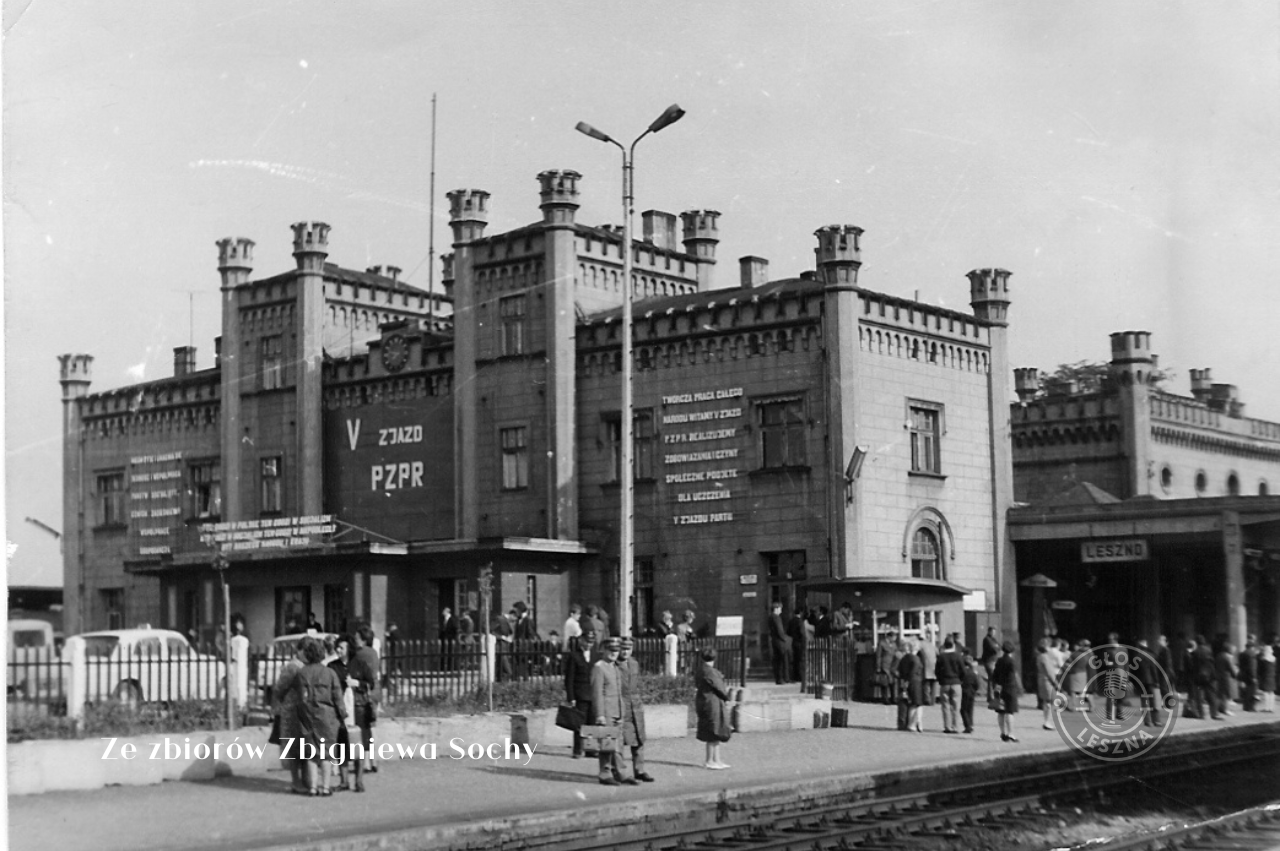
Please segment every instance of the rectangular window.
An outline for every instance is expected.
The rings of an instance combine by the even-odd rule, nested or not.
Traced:
[[[193,462],[189,467],[189,516],[198,519],[215,519],[221,516],[221,466],[218,460]]]
[[[911,472],[941,474],[940,457],[941,417],[942,410],[940,406],[912,402],[909,407],[909,416],[911,459]]]
[[[99,507],[99,526],[122,526],[127,524],[125,477],[123,472],[116,472],[97,475],[97,491]]]
[[[295,586],[293,587],[277,587],[276,594],[277,621],[276,626],[277,635],[287,635],[305,632],[310,615],[310,588],[306,586]]]
[[[654,622],[654,559],[650,557],[636,557],[634,561],[634,599],[633,622],[637,635],[643,635],[648,628],[656,626]]]
[[[526,297],[522,294],[501,298],[499,302],[501,341],[501,355],[523,355],[525,347]]]
[[[278,513],[282,511],[282,458],[278,456],[260,459],[260,513]]]
[[[634,480],[652,480],[655,475],[655,460],[657,445],[653,413],[651,409],[633,410],[632,435]],[[605,415],[605,425],[607,432],[610,455],[609,482],[614,484],[620,480],[621,460],[621,421],[620,414]]]
[[[800,581],[807,578],[806,552],[802,550],[794,551],[766,552],[761,554],[764,560],[767,578],[774,581]]]
[[[262,337],[260,341],[260,362],[261,390],[279,389],[283,384],[282,374],[283,364],[283,335],[271,335]]]
[[[502,489],[507,490],[525,489],[529,484],[529,461],[527,437],[528,428],[522,426],[501,429],[500,434],[502,469]]]
[[[806,432],[802,397],[761,402],[757,404],[757,417],[759,429],[759,450],[762,468],[777,468],[805,466],[806,462],[805,444]]]
[[[105,628],[115,630],[124,628],[124,590],[120,588],[101,589],[101,598],[106,624]]]

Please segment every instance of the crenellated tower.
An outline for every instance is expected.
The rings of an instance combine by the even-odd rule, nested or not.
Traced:
[[[860,239],[864,231],[856,226],[846,224],[825,226],[815,231],[818,242],[815,252],[815,261],[818,279],[828,285],[857,286],[857,279],[860,266]]]
[[[223,472],[222,519],[227,521],[247,519],[246,504],[240,483],[243,469],[243,440],[244,422],[241,393],[253,370],[253,364],[247,360],[242,325],[240,321],[238,288],[246,284],[252,271],[254,242],[244,237],[218,240],[218,270],[221,280],[222,312],[222,329],[220,355],[220,403],[222,468]]]
[[[716,257],[716,247],[719,241],[718,224],[720,212],[713,210],[689,210],[681,213],[683,243],[686,253],[694,256],[696,265],[699,291],[704,291],[711,288]]]
[[[93,357],[86,354],[64,354],[59,356],[63,409],[63,447],[62,470],[63,504],[63,547],[64,629],[67,634],[81,633],[85,627],[84,537],[89,495],[85,477],[81,400],[87,394],[91,383]]]
[[[1151,415],[1150,410],[1150,388],[1154,385],[1155,357],[1151,351],[1151,333],[1144,331],[1123,331],[1110,334],[1111,352],[1109,371],[1118,388],[1124,431],[1122,436],[1127,486],[1125,498],[1151,494],[1155,472],[1152,467],[1150,452]]]
[[[478,394],[476,389],[477,325],[474,242],[482,238],[488,222],[489,192],[463,189],[446,193],[450,204],[450,224],[453,234],[454,355],[455,432],[456,538],[475,538],[479,532],[479,514],[477,456],[477,416]]]
[[[328,253],[328,237],[331,227],[323,222],[298,222],[293,225],[293,255],[296,261],[298,366],[296,388],[298,411],[307,413],[323,410],[322,366],[323,362],[323,326],[325,313],[324,268]],[[305,516],[323,514],[323,438],[321,417],[301,414],[297,419],[298,511]]]
[[[990,342],[990,364],[988,376],[988,394],[991,443],[992,507],[993,538],[996,558],[995,571],[1002,633],[1007,636],[1018,635],[1017,588],[1014,548],[1007,532],[1007,512],[1014,503],[1012,440],[1010,413],[1011,392],[1008,338],[1009,280],[1011,273],[998,267],[971,270],[967,275],[970,284],[971,306],[975,317],[987,326]]]
[[[574,227],[579,195],[578,185],[581,175],[573,170],[547,170],[538,175],[545,242],[545,325],[548,338],[546,342],[546,389],[543,400],[549,432],[548,436],[549,468],[553,480],[549,487],[550,502],[547,506],[547,537],[574,540],[578,537],[578,485],[576,471],[576,338],[575,282],[578,266]]]

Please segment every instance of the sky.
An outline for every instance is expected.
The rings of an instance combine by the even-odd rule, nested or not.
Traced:
[[[1146,329],[1175,392],[1188,394],[1188,369],[1210,367],[1215,381],[1237,384],[1249,416],[1280,421],[1280,158],[1280,6],[1271,2],[808,2],[386,2],[4,0],[3,111],[6,533],[10,584],[61,584],[60,542],[26,517],[60,530],[61,409],[57,354],[93,354],[93,391],[171,375],[174,347],[195,344],[199,369],[211,366],[219,313],[216,239],[241,236],[256,240],[255,277],[293,269],[290,223],[305,220],[330,223],[330,261],[349,268],[400,265],[410,283],[426,288],[433,223],[437,255],[449,251],[447,190],[470,187],[492,192],[490,234],[539,220],[536,174],[555,167],[582,172],[580,221],[597,225],[621,220],[618,150],[573,132],[582,120],[628,142],[673,102],[688,114],[637,148],[636,209],[721,211],[716,286],[736,286],[739,256],[765,256],[776,279],[812,268],[815,229],[833,223],[862,226],[862,286],[968,311],[967,270],[995,265],[1011,271],[1011,365],[1041,367],[1109,357],[1109,332]],[[430,217],[431,96],[437,97],[435,218]]]

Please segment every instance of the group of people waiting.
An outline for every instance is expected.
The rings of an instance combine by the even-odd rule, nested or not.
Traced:
[[[884,630],[876,646],[873,699],[888,704],[896,704],[898,708],[898,730],[923,733],[923,707],[937,704],[941,709],[943,732],[949,734],[972,734],[974,730],[974,709],[985,679],[988,706],[996,712],[1002,741],[1018,742],[1014,732],[1014,720],[1022,690],[1012,642],[998,642],[994,626],[988,630],[981,659],[976,658],[957,633],[948,634],[938,642],[931,625],[926,625],[919,637],[901,636],[893,629]]]
[[[373,646],[374,630],[363,624],[350,635],[333,636],[305,635],[298,642],[296,654],[283,665],[273,689],[274,714],[271,741],[281,746],[281,758],[290,773],[290,791],[296,794],[328,797],[332,792],[331,778],[338,778],[338,790],[364,791],[364,774],[378,771],[370,749],[380,694],[379,685],[379,657]]]
[[[1201,635],[1190,638],[1181,637],[1172,647],[1166,635],[1159,635],[1153,648],[1144,637],[1135,641],[1141,652],[1128,661],[1127,672],[1138,684],[1130,691],[1140,697],[1144,725],[1161,726],[1164,691],[1173,689],[1186,695],[1184,717],[1218,719],[1233,715],[1232,708],[1238,703],[1243,712],[1275,712],[1277,639],[1261,643],[1251,634],[1240,652],[1223,634],[1211,643]],[[1086,638],[1071,645],[1062,638],[1046,637],[1038,641],[1036,663],[1038,700],[1043,711],[1045,729],[1050,729],[1054,698],[1061,692],[1066,711],[1093,711],[1102,691],[1100,675],[1115,666],[1114,653],[1105,652],[1108,646],[1121,644],[1118,633],[1109,633],[1106,644],[1097,648]],[[1105,712],[1117,712],[1114,701],[1106,701]],[[1095,665],[1088,661],[1098,655]]]
[[[567,705],[578,714],[573,729],[573,759],[595,756],[598,760],[598,782],[605,786],[633,785],[654,782],[655,778],[646,771],[644,753],[646,736],[640,665],[633,655],[634,641],[629,637],[613,637],[599,631],[588,621],[580,633],[570,638],[564,657],[564,673]],[[720,771],[731,767],[720,759],[720,745],[729,740],[732,730],[730,712],[731,690],[722,674],[715,667],[717,656],[714,647],[700,651],[700,667],[695,671],[697,727],[697,738],[706,744],[705,768]],[[604,746],[597,740],[595,749],[589,749],[581,725],[618,728],[621,740],[614,746]],[[623,748],[630,750],[631,773],[627,774]]]

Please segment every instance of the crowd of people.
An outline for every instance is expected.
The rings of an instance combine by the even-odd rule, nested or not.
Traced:
[[[339,791],[365,792],[364,775],[378,770],[370,748],[380,694],[378,652],[373,648],[374,632],[368,625],[362,625],[349,635],[304,635],[298,642],[296,654],[283,665],[273,688],[273,726],[269,741],[280,745],[282,763],[289,769],[292,793],[320,797],[330,796],[335,788],[330,781],[337,778]]]

